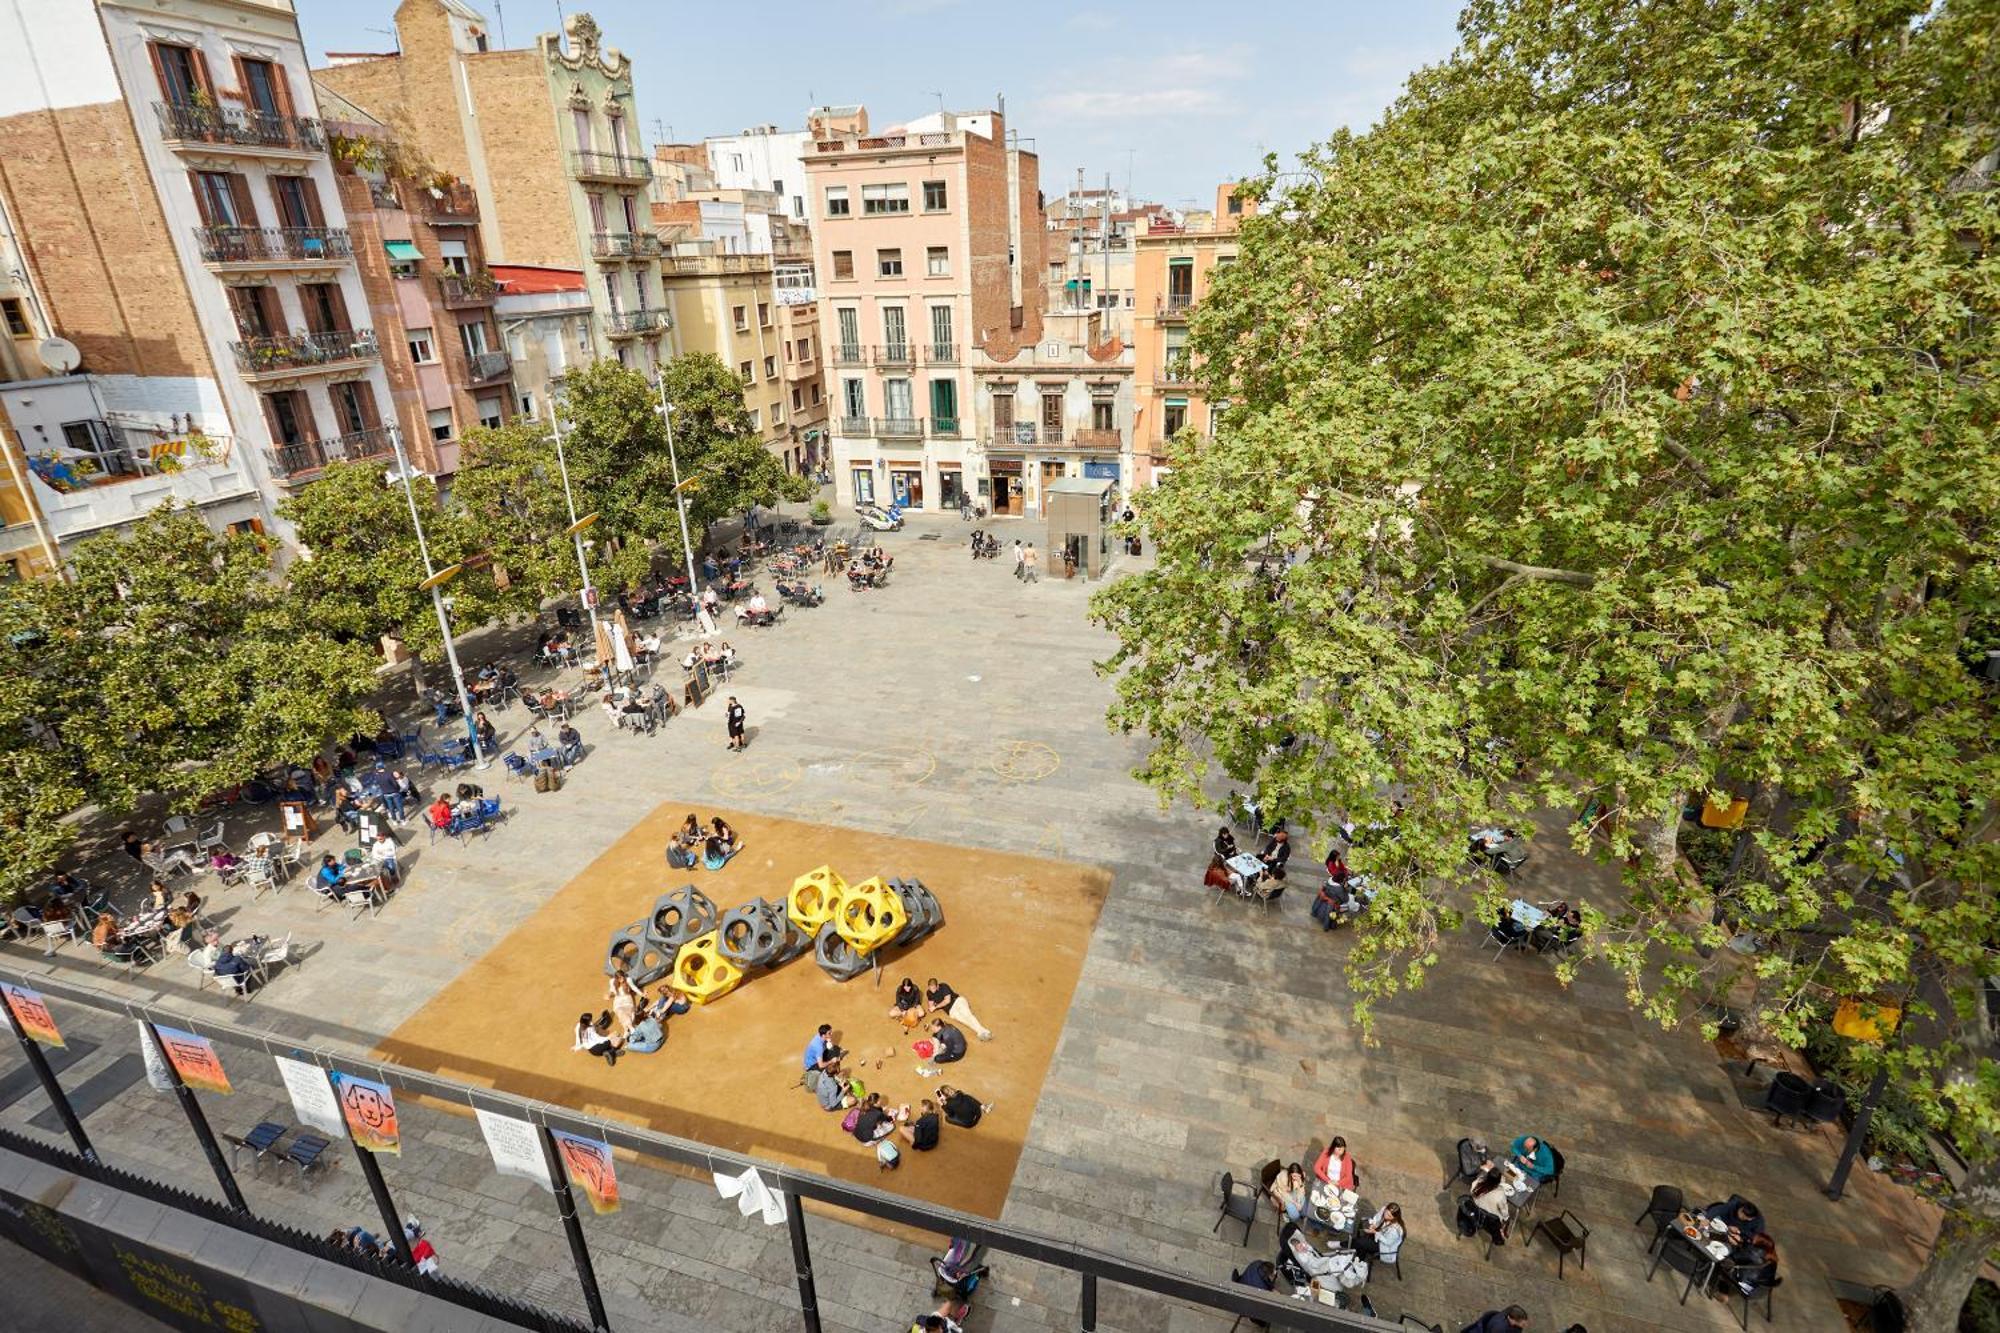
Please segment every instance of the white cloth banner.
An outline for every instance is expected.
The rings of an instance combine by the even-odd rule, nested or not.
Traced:
[[[478,1123],[498,1173],[528,1179],[549,1190],[553,1190],[538,1130],[531,1123],[475,1107]]]
[[[281,1056],[273,1056],[274,1060],[300,1122],[329,1135],[345,1139],[349,1132],[336,1097],[323,1069],[315,1065]]]
[[[755,1168],[750,1168],[739,1176],[730,1176],[719,1172],[713,1173],[713,1181],[720,1197],[724,1199],[736,1198],[740,1214],[748,1218],[761,1212],[763,1221],[768,1225],[776,1225],[786,1220],[785,1201],[781,1192],[772,1189],[764,1183]]]

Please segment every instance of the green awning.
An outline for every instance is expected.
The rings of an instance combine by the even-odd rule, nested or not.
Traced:
[[[413,243],[408,241],[391,240],[385,242],[385,249],[392,260],[399,262],[419,262],[422,257],[421,253]]]

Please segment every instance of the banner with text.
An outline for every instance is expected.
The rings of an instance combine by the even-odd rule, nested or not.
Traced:
[[[347,1134],[347,1127],[338,1101],[323,1069],[315,1064],[277,1055],[274,1060],[300,1122],[325,1134],[337,1136]]]
[[[40,993],[26,987],[0,983],[0,990],[10,1011],[26,1035],[41,1044],[54,1047],[64,1047],[65,1043]]]
[[[582,1190],[590,1200],[594,1213],[601,1215],[617,1212],[619,1207],[618,1188],[610,1145],[606,1142],[574,1135],[561,1130],[551,1129],[571,1183]]]
[[[220,1061],[211,1043],[197,1034],[155,1023],[154,1029],[157,1033],[165,1054],[186,1086],[227,1095],[233,1091]]]
[[[475,1108],[478,1122],[498,1173],[531,1180],[545,1189],[553,1189],[538,1129],[528,1122],[483,1109]]]

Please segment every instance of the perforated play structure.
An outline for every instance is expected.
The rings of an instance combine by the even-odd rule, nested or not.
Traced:
[[[623,971],[642,989],[668,977],[693,1003],[704,1005],[729,993],[756,972],[780,966],[810,951],[822,969],[836,981],[848,981],[868,971],[882,952],[912,946],[944,925],[943,911],[935,895],[918,880],[874,876],[851,886],[827,864],[798,876],[781,902],[758,897],[724,911],[691,884],[658,896],[649,915],[612,933],[603,966],[607,974]]]

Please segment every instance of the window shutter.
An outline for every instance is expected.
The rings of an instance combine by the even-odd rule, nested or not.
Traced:
[[[215,90],[204,52],[198,45],[189,48],[192,63],[199,86],[213,100],[215,96]]]
[[[372,385],[366,381],[357,381],[352,384],[365,429],[371,431],[379,429],[382,423],[377,407]]]
[[[239,173],[228,173],[227,178],[231,195],[238,213],[238,224],[247,227],[254,227],[258,225],[258,218],[251,196],[247,178]]]
[[[221,225],[212,213],[208,196],[200,173],[190,168],[187,174],[199,215],[204,226],[214,226]]]
[[[326,225],[317,190],[316,182],[309,177],[300,177],[301,191],[308,217],[307,225],[320,229]]]
[[[334,320],[333,329],[339,331],[350,331],[352,327],[342,289],[338,282],[329,282],[324,284],[328,297]]]
[[[294,104],[290,95],[286,72],[281,64],[274,60],[268,65],[280,114],[287,116],[295,115]]]
[[[159,89],[162,101],[173,104],[175,99],[165,72],[164,62],[161,58],[158,41],[148,41],[146,45]]]
[[[243,58],[233,52],[230,57],[235,85],[245,112],[254,115],[257,110],[252,98]]]

